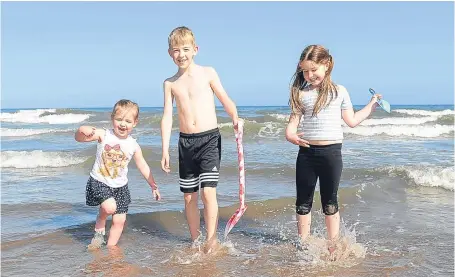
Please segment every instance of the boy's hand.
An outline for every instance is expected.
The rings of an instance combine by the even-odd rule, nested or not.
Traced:
[[[161,167],[164,172],[168,173],[170,172],[170,168],[169,163],[170,158],[168,153],[164,154],[164,152],[162,158],[161,163]]]
[[[161,199],[161,196],[158,188],[154,189],[152,189],[153,196],[157,201]]]
[[[239,118],[235,118],[234,120],[233,118],[233,126],[235,130],[238,130],[238,125],[239,121],[242,121],[243,123],[243,119]]]
[[[288,141],[296,145],[305,147],[309,147],[309,143],[308,141],[301,138],[302,135],[303,137],[303,132],[299,133],[297,133],[292,135],[288,137],[287,138]]]

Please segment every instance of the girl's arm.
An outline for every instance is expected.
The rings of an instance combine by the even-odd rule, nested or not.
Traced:
[[[82,126],[80,127],[79,127],[75,134],[75,140],[79,142],[89,142],[97,140],[99,142],[101,142],[105,134],[105,130],[103,129],[96,129],[95,127],[89,126]]]
[[[140,146],[138,145],[134,155],[134,159],[137,167],[138,169],[152,189],[153,194],[156,200],[160,200],[161,198],[159,191],[150,168],[144,158]]]
[[[289,122],[286,128],[286,139],[290,142],[296,145],[307,147],[309,147],[309,142],[301,138],[302,135],[303,137],[303,133],[297,133],[297,129],[302,115],[294,114],[296,113],[291,113],[289,120]]]
[[[356,112],[355,113],[353,107],[346,109],[342,110],[342,117],[345,122],[349,127],[354,128],[370,116],[370,114],[374,111],[378,104],[377,105],[377,100],[382,98],[382,96],[378,94],[375,94],[371,99],[369,103],[362,109]]]

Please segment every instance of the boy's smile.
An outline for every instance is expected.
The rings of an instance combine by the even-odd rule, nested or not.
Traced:
[[[194,56],[196,55],[198,51],[198,47],[190,43],[186,43],[184,44],[171,46],[173,47],[169,49],[169,54],[172,58],[174,62],[179,68],[186,69],[193,61]]]

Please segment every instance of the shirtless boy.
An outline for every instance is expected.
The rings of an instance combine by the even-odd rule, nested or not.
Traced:
[[[225,110],[232,119],[234,128],[237,128],[238,117],[236,105],[229,97],[224,89],[214,68],[195,64],[193,60],[198,51],[193,33],[188,27],[178,27],[171,32],[168,39],[169,47],[168,52],[178,68],[177,73],[164,81],[164,109],[161,124],[162,148],[162,157],[161,164],[163,171],[170,173],[169,145],[172,126],[172,119],[173,103],[175,99],[178,113],[180,134],[178,147],[179,151],[179,180],[180,190],[184,193],[185,211],[191,237],[193,243],[200,235],[200,217],[198,207],[198,197],[199,185],[201,188],[201,196],[204,206],[204,219],[207,233],[206,252],[210,252],[217,244],[218,207],[216,193],[216,189],[219,178],[219,174],[221,154],[221,136],[218,128],[214,95],[218,98]]]

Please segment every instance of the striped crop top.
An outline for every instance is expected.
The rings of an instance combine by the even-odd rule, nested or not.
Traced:
[[[303,134],[303,139],[308,140],[343,140],[341,109],[342,110],[352,108],[352,104],[348,92],[345,87],[336,84],[338,96],[333,98],[329,105],[321,109],[318,114],[313,117],[312,114],[317,99],[318,93],[317,89],[312,89],[306,88],[300,92],[300,100],[303,105],[303,115],[301,119],[301,123]]]

